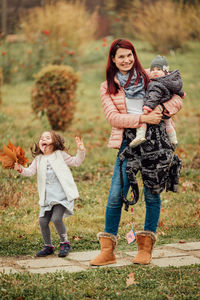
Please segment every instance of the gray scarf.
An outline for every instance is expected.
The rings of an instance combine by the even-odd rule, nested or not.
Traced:
[[[133,74],[133,75],[129,84],[128,87],[124,88],[125,85],[129,77],[129,72],[125,75],[121,74],[123,73],[117,72],[117,74],[116,74],[118,81],[119,79],[120,84],[123,89],[125,93],[125,96],[129,99],[133,98],[138,99],[143,99],[145,95],[144,82],[144,80],[142,76],[141,76],[137,85],[134,85],[135,81],[136,81],[137,75],[135,68]]]

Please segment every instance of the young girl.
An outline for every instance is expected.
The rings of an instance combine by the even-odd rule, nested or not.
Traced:
[[[39,197],[39,203],[41,207],[39,219],[40,226],[44,242],[44,248],[35,255],[41,257],[49,255],[54,253],[54,247],[52,244],[49,223],[51,221],[53,222],[60,237],[60,251],[58,255],[60,257],[64,257],[70,252],[70,245],[65,226],[63,222],[63,218],[73,214],[74,199],[79,197],[78,191],[70,170],[68,166],[79,166],[85,158],[85,150],[83,142],[79,137],[76,137],[77,151],[78,149],[76,156],[72,157],[63,150],[65,150],[64,141],[61,136],[53,131],[42,132],[39,142],[35,145],[35,149],[31,148],[31,150],[34,160],[27,169],[16,163],[14,169],[24,176],[31,176],[37,173],[37,178]]]

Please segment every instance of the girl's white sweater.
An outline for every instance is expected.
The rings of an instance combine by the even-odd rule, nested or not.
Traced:
[[[69,166],[79,166],[85,158],[85,151],[78,150],[76,156],[71,156],[63,151],[58,150],[54,152],[49,156],[48,155],[48,160],[57,177],[60,182],[63,189],[67,197],[68,201],[71,201],[79,197],[78,189],[75,183],[71,172]],[[44,207],[45,196],[46,176],[47,158],[43,155],[38,155],[33,161],[29,167],[27,168],[22,167],[22,171],[21,175],[26,176],[32,176],[37,172],[37,178],[39,198],[39,204]]]

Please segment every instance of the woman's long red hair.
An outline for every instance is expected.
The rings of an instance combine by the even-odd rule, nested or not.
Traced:
[[[110,94],[114,94],[114,95],[118,92],[119,88],[118,84],[113,80],[115,76],[118,71],[118,69],[113,61],[113,59],[115,56],[118,49],[121,48],[129,49],[132,51],[134,58],[134,64],[131,70],[130,71],[129,77],[126,83],[125,87],[127,87],[129,84],[135,68],[137,75],[136,81],[135,84],[136,86],[139,81],[140,77],[142,76],[144,80],[145,90],[149,81],[149,79],[147,74],[144,69],[141,65],[137,56],[134,46],[127,40],[122,39],[118,39],[113,41],[110,48],[107,65],[106,70],[106,77],[108,84],[108,88],[107,92]]]

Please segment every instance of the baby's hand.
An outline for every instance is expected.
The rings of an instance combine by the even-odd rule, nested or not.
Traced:
[[[20,164],[16,163],[14,165],[14,169],[20,173],[22,172],[22,168],[21,168]]]
[[[84,144],[82,138],[76,136],[75,138],[76,142],[76,143],[78,150],[82,151],[86,151],[85,150]]]
[[[149,112],[148,110],[144,109],[143,112],[146,116]]]

